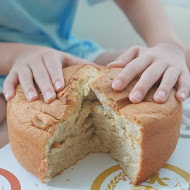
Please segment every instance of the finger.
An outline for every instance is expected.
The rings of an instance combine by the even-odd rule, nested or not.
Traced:
[[[139,57],[130,62],[129,64],[125,66],[125,67],[121,72],[114,80],[112,84],[112,88],[116,91],[122,91],[131,81],[133,79],[137,76],[135,75],[142,73],[151,63],[151,58],[147,56],[145,57]]]
[[[121,68],[125,67],[125,65],[132,61],[134,59],[138,56],[139,48],[138,46],[134,46],[130,48],[119,56],[116,60],[112,62],[107,65],[107,68],[112,68],[121,67]]]
[[[46,69],[45,65],[41,62],[37,62],[39,63],[29,64],[33,73],[34,78],[42,93],[44,98],[45,102],[48,103],[52,102],[56,97],[56,95],[53,87],[47,70]]]
[[[19,81],[24,91],[26,97],[28,101],[33,101],[38,99],[38,94],[35,87],[34,86],[33,81],[33,77],[31,69],[26,65],[24,65],[21,69],[18,75],[19,79]]]
[[[161,83],[159,87],[155,93],[153,99],[154,97],[154,101],[158,103],[164,103],[167,99],[172,89],[175,85],[177,81],[179,75],[179,71],[175,68],[173,67],[169,67],[165,72],[162,78]]]
[[[53,53],[48,53],[43,56],[43,60],[50,77],[53,85],[56,92],[60,92],[64,87],[65,85],[62,69],[62,65],[60,60],[58,56],[54,56],[56,55]]]
[[[164,72],[167,69],[165,65],[161,65],[159,62],[155,62],[146,69],[141,76],[139,80],[135,86],[130,93],[129,97],[130,101],[134,103],[138,103],[141,102],[151,87],[157,82]]]
[[[12,71],[11,70],[9,74],[6,78],[3,85],[3,89],[4,95],[7,101],[9,101],[14,97],[15,93],[15,88],[17,85],[19,81],[18,80],[18,76],[16,72]]]
[[[66,53],[61,52],[61,61],[63,68],[69,66],[81,64],[91,65],[96,67],[97,66],[96,64],[84,59],[76,57]]]
[[[178,87],[177,87],[178,89],[176,94],[176,98],[180,101],[184,101],[189,95],[190,91],[190,74],[188,73],[183,73],[179,76],[178,81]]]

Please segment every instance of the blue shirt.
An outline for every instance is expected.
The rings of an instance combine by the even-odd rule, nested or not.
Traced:
[[[30,44],[46,46],[54,48],[71,54],[85,59],[92,60],[97,55],[104,51],[104,50],[95,43],[91,41],[77,39],[71,32],[75,14],[77,6],[78,0],[1,0],[0,5],[0,42],[12,42]],[[2,93],[3,83],[5,79],[5,76],[0,76],[0,93]],[[87,0],[93,4],[97,1],[103,1],[101,0]]]
[[[39,45],[51,47],[74,55],[83,58],[87,58],[91,55],[102,50],[98,45],[91,41],[79,40],[71,33],[74,18],[77,6],[78,0],[1,0],[0,5],[0,42],[14,42]],[[88,0],[93,2],[96,0]]]

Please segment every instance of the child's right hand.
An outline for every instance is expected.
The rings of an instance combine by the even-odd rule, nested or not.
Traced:
[[[14,64],[8,75],[4,83],[4,94],[7,101],[11,100],[15,94],[15,88],[19,82],[23,89],[25,94],[28,101],[33,101],[38,99],[38,94],[36,89],[34,85],[34,79],[43,95],[45,102],[48,103],[52,102],[56,97],[56,92],[60,91],[64,88],[65,82],[64,84],[64,79],[62,71],[62,68],[72,65],[81,64],[94,64],[82,59],[81,59],[60,51],[45,47],[28,45],[22,45],[25,46],[21,51],[14,50],[18,52],[13,57],[11,61]]]

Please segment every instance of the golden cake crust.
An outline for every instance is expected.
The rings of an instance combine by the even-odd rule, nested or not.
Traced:
[[[48,105],[44,102],[42,94],[38,91],[39,95],[39,99],[33,102],[28,102],[25,97],[22,87],[19,84],[16,89],[16,94],[14,98],[8,103],[7,110],[7,120],[8,124],[9,138],[12,150],[15,156],[21,165],[27,170],[32,173],[43,181],[48,169],[47,163],[44,161],[46,157],[46,145],[48,141],[53,135],[56,129],[57,123],[62,119],[67,119],[70,110],[74,109],[74,104],[76,97],[72,93],[75,87],[76,86],[72,86],[72,81],[82,79],[81,74],[85,75],[84,74],[81,68],[84,67],[89,67],[91,66],[79,65],[74,66],[63,69],[63,73],[66,85],[63,91],[57,94],[57,99]]]
[[[110,105],[113,109],[117,110],[118,114],[123,114],[127,118],[136,123],[139,123],[141,126],[141,133],[142,137],[141,142],[141,147],[142,151],[140,168],[139,173],[134,183],[138,184],[151,177],[164,165],[169,158],[173,152],[176,146],[179,135],[180,127],[182,116],[182,104],[176,100],[175,95],[175,89],[173,89],[167,101],[163,104],[154,103],[153,96],[158,86],[158,85],[153,86],[144,99],[141,103],[137,104],[132,104],[129,99],[129,94],[132,89],[138,80],[137,78],[132,81],[128,86],[128,87],[121,92],[117,92],[112,89],[111,84],[113,80],[118,74],[121,70],[121,67],[116,69],[106,70],[104,75],[103,75],[97,80],[93,82],[93,88],[99,89],[103,93],[106,98],[111,100],[112,104]]]
[[[63,119],[67,119],[69,113],[74,109],[76,94],[72,93],[75,88],[71,83],[75,80],[82,80],[85,76],[84,68],[89,68],[92,66],[78,65],[63,69],[63,72],[66,84],[64,90],[57,94],[57,99],[50,104],[46,104],[43,99],[42,94],[39,95],[39,100],[32,102],[28,102],[20,85],[17,86],[15,96],[8,104],[7,112],[9,136],[10,143],[14,154],[23,167],[43,181],[46,175],[48,168],[46,161],[46,148],[48,140],[53,136],[58,122]],[[153,100],[153,95],[156,89],[156,86],[152,88],[141,104],[132,104],[128,98],[130,90],[132,89],[138,79],[136,79],[130,83],[128,87],[121,92],[115,92],[111,87],[111,83],[120,71],[122,69],[117,69],[105,70],[101,68],[103,71],[103,75],[92,83],[93,88],[98,88],[109,99],[114,103],[110,106],[119,114],[123,114],[127,118],[141,125],[141,133],[142,137],[141,142],[141,147],[142,151],[140,169],[137,177],[133,183],[137,184],[141,182],[155,174],[166,162],[174,150],[178,139],[182,112],[182,105],[175,98],[175,90],[172,90],[169,98],[165,104],[156,104]]]

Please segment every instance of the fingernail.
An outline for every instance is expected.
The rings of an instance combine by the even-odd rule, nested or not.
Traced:
[[[138,90],[136,90],[132,95],[134,99],[135,99],[139,101],[141,101],[142,97],[142,92]]]
[[[157,95],[158,96],[162,99],[165,99],[166,94],[165,91],[161,90],[160,90]]]
[[[9,93],[5,93],[5,98],[8,102],[10,100],[11,96]]]
[[[112,88],[116,90],[117,90],[121,89],[123,84],[121,80],[117,79],[112,83]]]
[[[37,96],[36,93],[30,90],[31,91],[28,91],[27,95],[29,100],[31,101],[31,100]]]
[[[48,90],[47,92],[46,90],[44,97],[46,102],[48,102],[52,97],[53,99],[53,95],[54,96],[52,92]]]
[[[186,98],[186,94],[183,92],[181,92],[180,95],[185,101]]]
[[[56,90],[58,90],[62,88],[63,87],[63,83],[61,81],[57,81],[56,80],[55,85]]]

